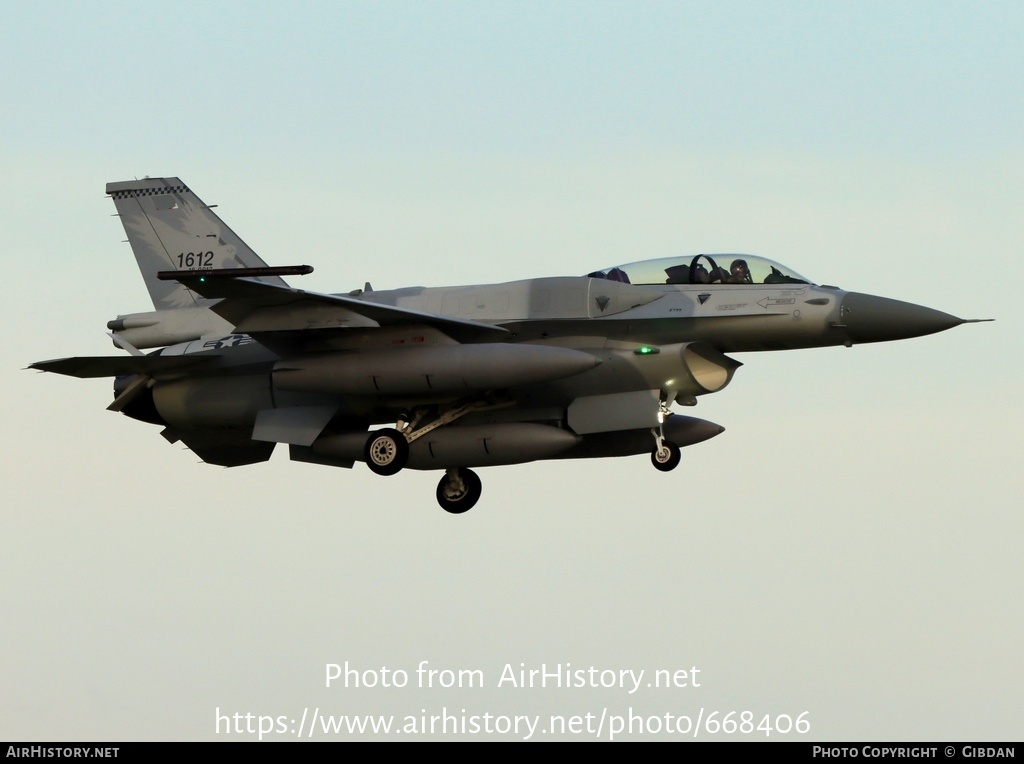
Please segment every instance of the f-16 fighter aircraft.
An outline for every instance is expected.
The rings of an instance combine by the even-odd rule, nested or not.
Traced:
[[[278,443],[288,444],[291,459],[350,469],[359,461],[381,476],[391,476],[406,468],[443,471],[435,496],[443,509],[458,514],[474,506],[481,494],[481,481],[471,468],[547,459],[592,458],[649,454],[655,469],[668,472],[680,463],[680,449],[722,433],[718,424],[670,412],[672,405],[693,406],[699,396],[723,390],[740,364],[725,353],[803,348],[896,340],[943,331],[966,321],[933,309],[814,283],[779,263],[747,254],[702,254],[629,263],[573,277],[546,277],[496,284],[375,291],[369,286],[344,294],[322,294],[289,287],[280,277],[311,273],[310,266],[269,267],[178,178],[147,179],[107,184],[155,307],[153,311],[118,316],[107,325],[123,356],[67,358],[34,363],[31,368],[79,377],[114,377],[114,402],[107,408],[161,427],[167,441],[182,442],[209,464],[234,466],[266,461]]]

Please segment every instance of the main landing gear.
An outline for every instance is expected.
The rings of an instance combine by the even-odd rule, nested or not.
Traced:
[[[370,470],[379,475],[386,476],[397,474],[407,463],[409,456],[409,442],[403,433],[393,428],[384,428],[374,432],[368,437],[364,450],[365,460]],[[467,468],[449,468],[438,484],[436,494],[439,505],[448,512],[458,514],[466,512],[476,504],[482,494],[482,482],[476,473]]]
[[[371,470],[378,475],[387,476],[396,474],[407,464],[409,455],[409,442],[404,434],[393,428],[384,428],[373,432],[368,438],[364,450],[364,455],[366,463]]]
[[[437,487],[436,494],[438,503],[445,511],[455,514],[461,514],[472,508],[480,498],[482,491],[482,482],[475,472],[467,468],[449,468],[439,482]]]
[[[428,415],[428,410],[417,410],[409,421],[404,418],[399,419],[397,428],[384,428],[371,432],[364,447],[364,459],[370,469],[378,475],[387,476],[396,474],[408,464],[410,443],[435,429],[446,425],[472,412],[507,406],[512,402],[495,405],[482,401],[473,401],[444,412],[424,426],[418,426]]]
[[[365,461],[370,470],[379,475],[388,476],[396,474],[408,464],[411,442],[439,427],[445,426],[471,412],[504,407],[510,403],[493,404],[482,401],[473,401],[442,413],[426,425],[419,426],[429,413],[425,410],[415,411],[410,420],[399,419],[397,428],[384,428],[371,432],[366,441],[363,453]],[[436,496],[439,505],[448,512],[458,514],[466,512],[476,504],[482,494],[482,483],[476,473],[469,469],[450,467],[437,486]]]

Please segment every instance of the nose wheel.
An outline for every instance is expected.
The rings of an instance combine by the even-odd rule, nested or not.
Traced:
[[[482,491],[482,482],[475,472],[466,468],[449,468],[438,484],[436,494],[438,503],[445,511],[455,514],[461,514],[472,508],[480,498]]]
[[[671,442],[665,441],[660,448],[655,449],[650,456],[654,467],[660,471],[667,472],[672,470],[677,467],[681,460],[680,448]]]
[[[675,444],[665,439],[659,428],[652,431],[655,441],[655,447],[651,454],[652,463],[656,469],[663,472],[667,472],[676,468],[679,464],[681,460],[680,448]]]

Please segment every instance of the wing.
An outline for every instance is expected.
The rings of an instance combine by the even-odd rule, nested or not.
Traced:
[[[509,332],[498,326],[370,302],[347,296],[322,294],[233,276],[207,276],[200,272],[182,272],[167,274],[203,297],[221,299],[210,309],[235,325],[239,333],[254,335],[263,343],[268,333],[411,325],[435,327],[460,343],[493,342],[509,337]]]

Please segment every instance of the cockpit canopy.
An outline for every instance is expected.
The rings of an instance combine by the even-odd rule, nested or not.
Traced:
[[[809,280],[777,262],[761,257],[742,254],[725,254],[707,255],[701,254],[696,256],[672,257],[634,262],[588,273],[587,277],[604,279],[639,285],[668,284],[811,284]]]

